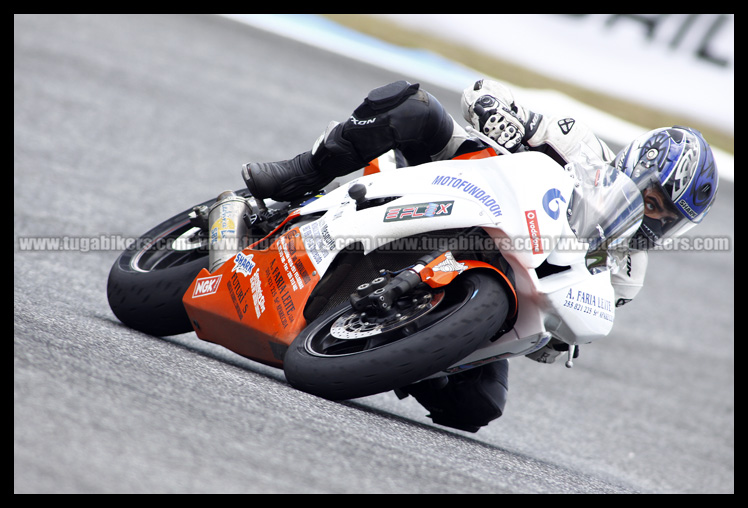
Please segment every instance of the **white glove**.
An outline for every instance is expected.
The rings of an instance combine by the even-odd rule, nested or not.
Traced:
[[[490,80],[479,80],[471,87],[466,88],[463,92],[461,104],[463,116],[476,130],[494,140],[501,146],[511,151],[518,149],[525,134],[525,124],[527,115],[524,109],[516,105],[511,90],[501,83]]]

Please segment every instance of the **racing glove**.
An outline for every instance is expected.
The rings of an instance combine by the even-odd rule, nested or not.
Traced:
[[[461,105],[463,117],[477,130],[495,141],[501,146],[513,152],[519,148],[525,136],[528,114],[526,110],[515,103],[513,95],[510,89],[501,83],[490,80],[479,80],[472,86],[465,89],[462,95]]]

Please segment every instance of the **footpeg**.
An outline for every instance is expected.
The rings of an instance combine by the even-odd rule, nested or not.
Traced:
[[[573,359],[578,346],[574,345],[569,345],[568,352],[568,356],[565,365],[568,369],[573,367]]]

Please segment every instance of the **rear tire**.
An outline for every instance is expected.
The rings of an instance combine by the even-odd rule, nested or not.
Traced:
[[[174,335],[194,331],[182,302],[182,297],[194,279],[203,268],[208,268],[209,257],[206,242],[193,244],[183,241],[189,239],[191,232],[197,231],[190,222],[189,215],[192,208],[172,217],[143,235],[122,253],[111,268],[107,285],[107,294],[110,307],[117,318],[127,326],[151,335],[160,336]],[[176,250],[174,240],[182,239],[182,246]],[[200,204],[208,207],[217,201],[213,199]]]
[[[506,291],[501,282],[488,271],[472,270],[461,275],[446,288],[444,300],[429,313],[419,317],[409,325],[370,337],[355,339],[337,339],[331,335],[331,327],[340,316],[355,314],[350,305],[346,304],[324,315],[313,322],[295,339],[284,358],[284,369],[287,380],[295,388],[330,400],[344,400],[372,395],[411,384],[444,370],[468,355],[491,339],[507,318],[510,306]]]

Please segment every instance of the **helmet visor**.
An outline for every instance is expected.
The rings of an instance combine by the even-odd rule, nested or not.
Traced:
[[[654,167],[647,167],[641,163],[635,167],[633,180],[641,191],[644,202],[644,216],[640,230],[656,245],[662,245],[664,240],[678,236],[696,225],[695,221],[691,220],[688,210],[684,210],[684,204],[682,200],[680,206],[676,205],[671,198],[672,193],[661,184],[657,173]]]

